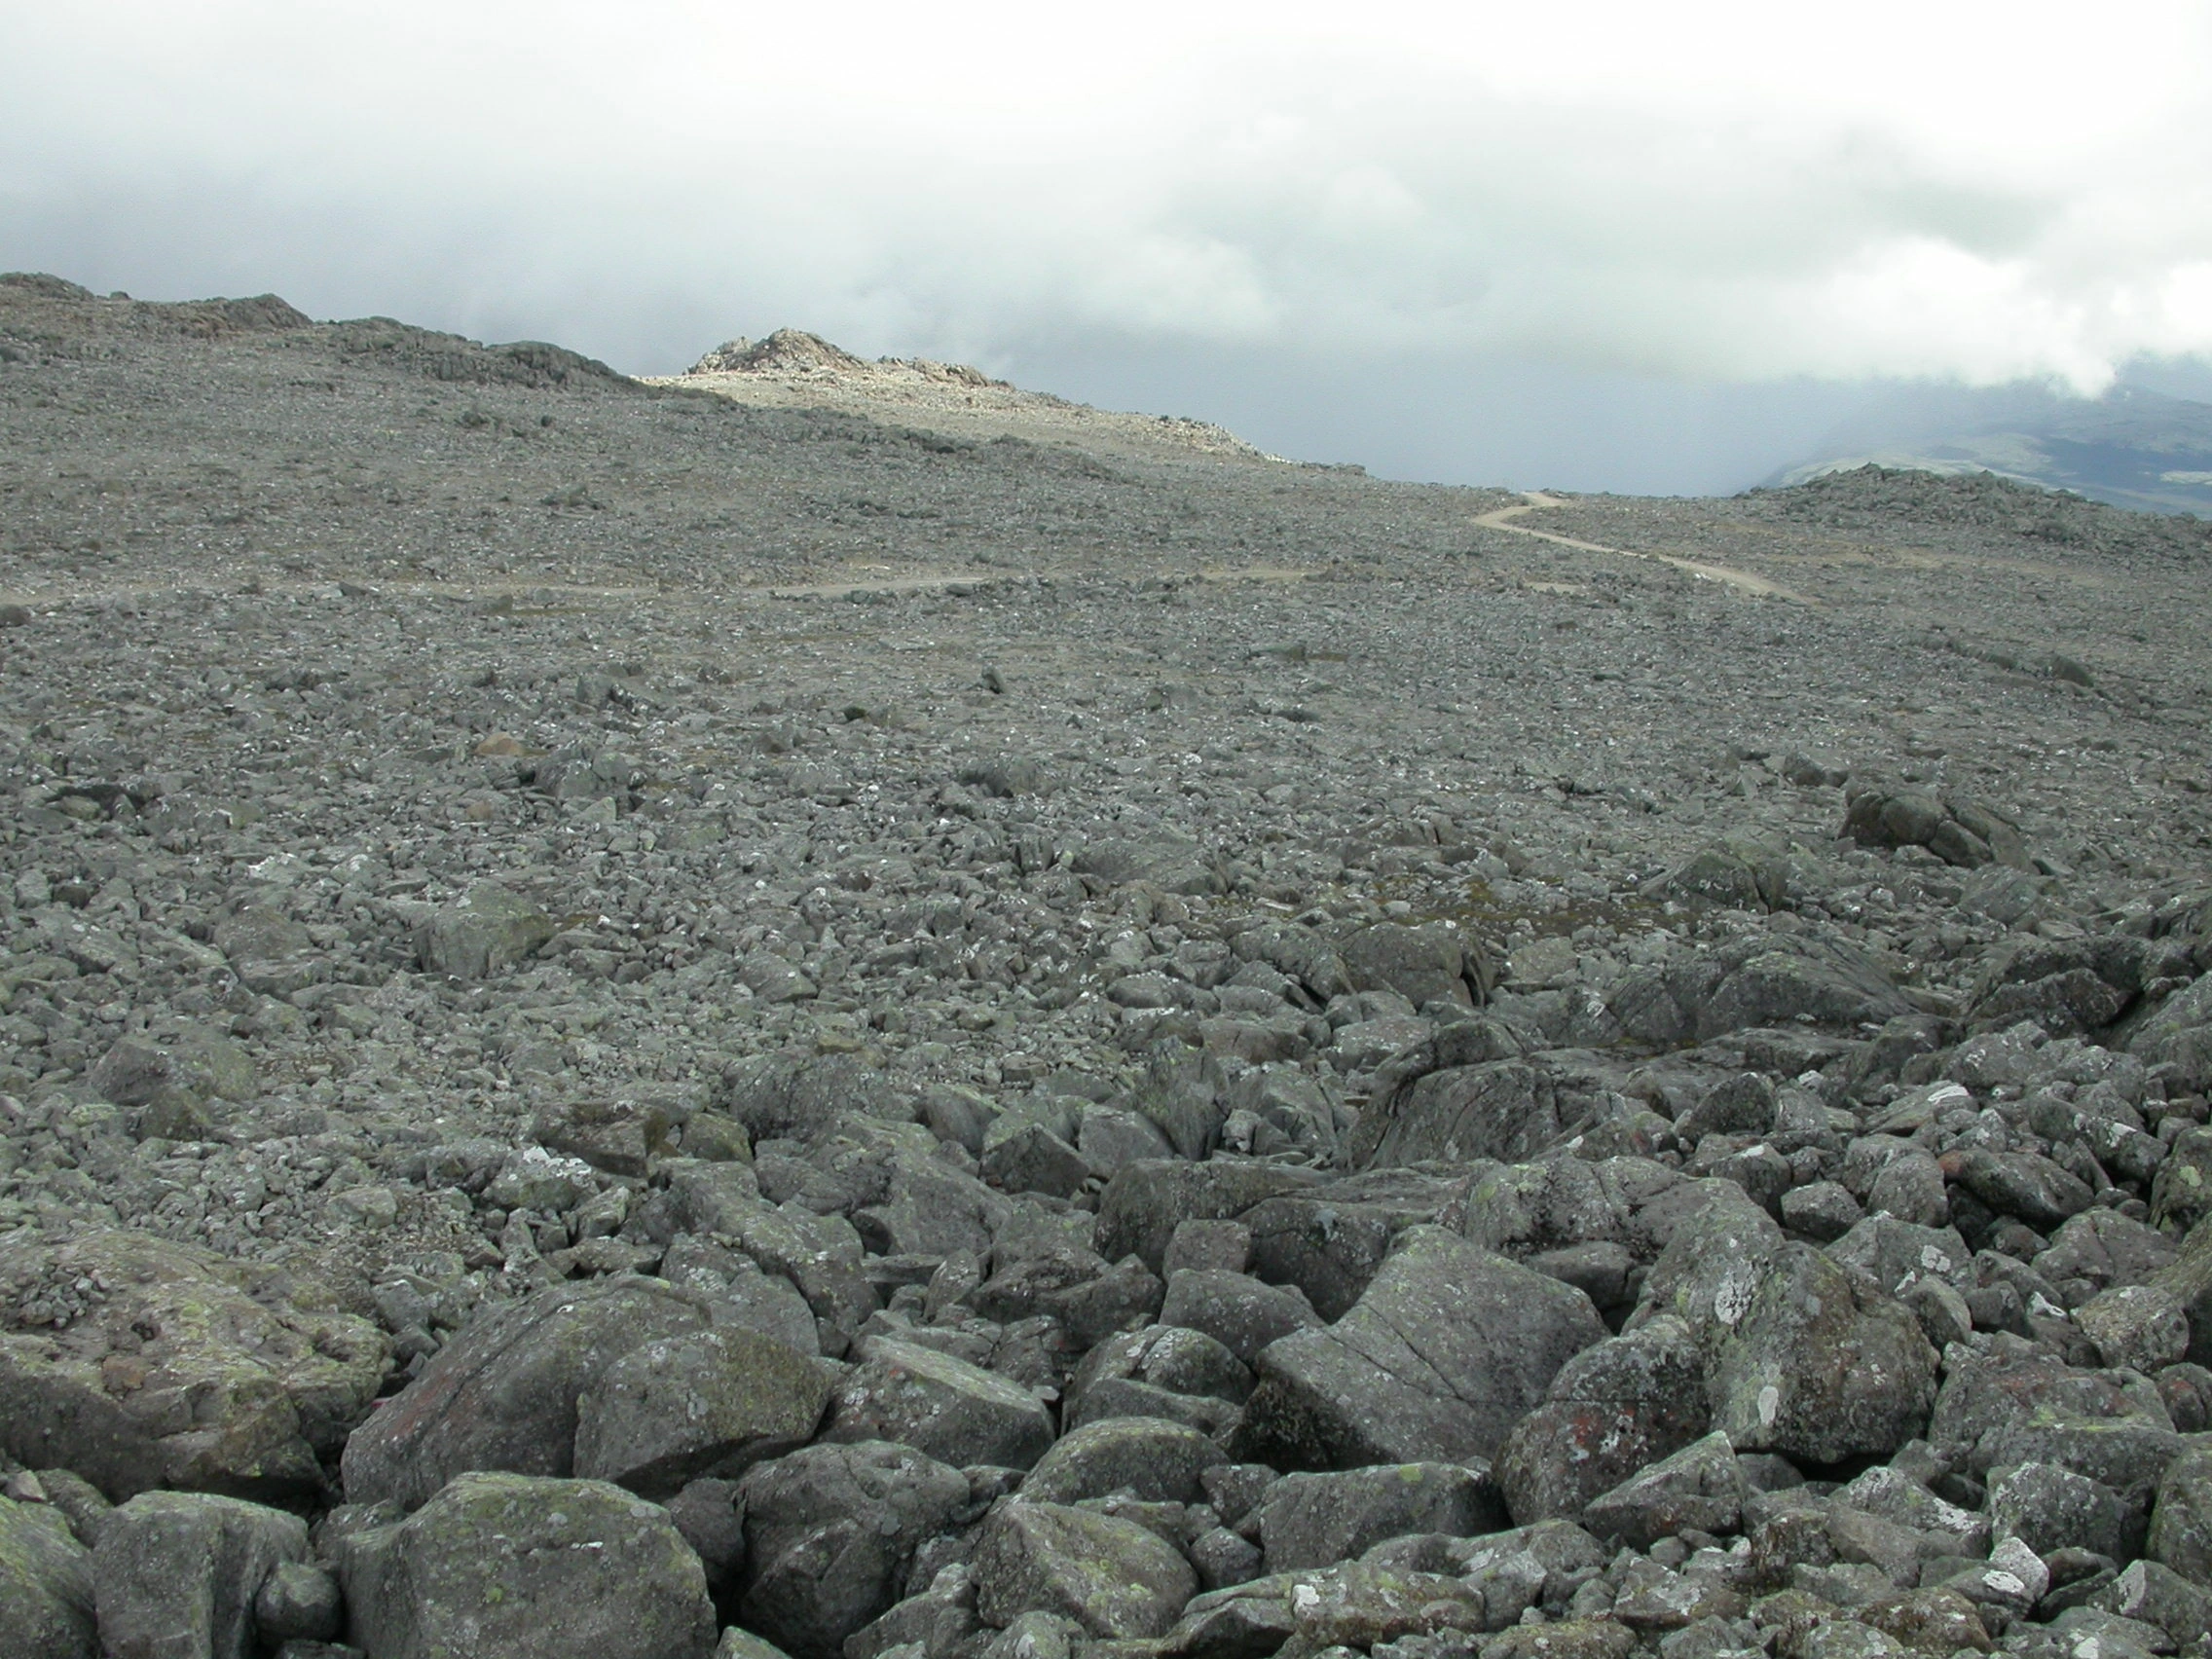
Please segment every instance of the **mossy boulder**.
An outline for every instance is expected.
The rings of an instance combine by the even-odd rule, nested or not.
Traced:
[[[610,1484],[500,1473],[469,1473],[457,1478],[407,1520],[359,1531],[339,1541],[337,1564],[351,1620],[348,1640],[381,1659],[436,1659],[464,1652],[473,1659],[708,1659],[718,1630],[702,1565],[665,1510]]]
[[[48,1505],[19,1503],[0,1496],[0,1651],[15,1659],[92,1659],[97,1650],[92,1556],[72,1535],[61,1514]]]
[[[335,1454],[376,1396],[389,1357],[388,1340],[375,1325],[338,1309],[326,1292],[278,1271],[136,1232],[93,1234],[57,1246],[23,1241],[0,1250],[0,1451],[29,1466],[73,1469],[118,1501],[155,1486],[276,1500],[316,1493],[323,1482],[317,1458]],[[48,1321],[32,1326],[23,1314],[31,1307]],[[70,1311],[54,1323],[57,1297]]]

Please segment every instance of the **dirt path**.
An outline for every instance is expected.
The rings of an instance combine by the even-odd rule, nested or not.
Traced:
[[[1569,504],[1540,491],[1524,492],[1523,503],[1479,515],[1473,522],[1479,526],[1503,531],[1584,551],[1662,563],[1702,579],[1712,580],[1755,596],[1779,598],[1805,605],[1816,603],[1795,591],[1758,575],[1729,568],[1673,556],[1618,548],[1531,528],[1512,521],[1532,510]]]

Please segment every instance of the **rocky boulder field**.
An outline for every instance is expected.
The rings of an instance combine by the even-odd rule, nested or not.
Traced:
[[[1983,1654],[2080,1659],[2212,1653],[2212,801],[2205,756],[2212,530],[1980,479],[1862,471],[1718,501],[1547,497],[1390,484],[1118,417],[1092,449],[1064,408],[1029,436],[1003,395],[989,436],[747,394],[744,356],[650,386],[551,346],[487,347],[384,320],[316,324],[275,298],[158,306],[0,276],[0,1645],[6,1659],[1705,1659]]]

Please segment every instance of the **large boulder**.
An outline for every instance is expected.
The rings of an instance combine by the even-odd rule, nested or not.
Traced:
[[[90,1552],[75,1538],[59,1511],[48,1505],[20,1503],[0,1496],[0,1651],[16,1659],[92,1659],[98,1650],[94,1612],[94,1580]]]
[[[1269,1572],[1329,1566],[1358,1557],[1380,1541],[1416,1534],[1471,1536],[1498,1530],[1505,1520],[1493,1485],[1475,1469],[1460,1464],[1414,1462],[1337,1472],[1291,1474],[1269,1486],[1258,1506],[1258,1524]]]
[[[1205,1500],[1200,1479],[1204,1471],[1229,1459],[1211,1438],[1187,1424],[1164,1419],[1119,1416],[1085,1424],[1059,1439],[1029,1471],[1020,1489],[1025,1500],[1065,1504],[1124,1492],[1144,1500],[1194,1503]]]
[[[554,936],[557,924],[538,906],[496,882],[483,881],[471,886],[457,902],[428,908],[415,924],[414,941],[424,971],[465,980],[481,980],[503,973],[522,963]]]
[[[957,1465],[987,1464],[1025,1470],[1037,1461],[1053,1440],[1052,1418],[1044,1403],[1028,1389],[958,1357],[908,1343],[878,1338],[867,1345],[866,1358],[837,1386],[824,1439],[834,1442],[895,1441]]]
[[[1109,1261],[1133,1253],[1156,1274],[1162,1270],[1166,1247],[1182,1221],[1235,1219],[1270,1198],[1317,1186],[1324,1178],[1319,1172],[1286,1165],[1218,1160],[1196,1164],[1175,1158],[1130,1161],[1116,1172],[1099,1198],[1095,1249]]]
[[[1252,1373],[1219,1342],[1201,1332],[1178,1327],[1157,1326],[1105,1338],[1089,1350],[1069,1380],[1063,1400],[1062,1425],[1070,1431],[1114,1419],[1161,1419],[1216,1434],[1233,1422],[1253,1385]]]
[[[742,1124],[752,1139],[790,1138],[812,1142],[829,1134],[847,1120],[858,1116],[893,1122],[913,1117],[913,1104],[890,1077],[852,1055],[793,1051],[756,1056],[735,1062],[719,1076],[708,1094],[711,1106]]]
[[[240,1102],[252,1099],[258,1088],[254,1064],[242,1045],[213,1028],[177,1020],[119,1039],[86,1076],[86,1088],[97,1098],[128,1107],[147,1106],[172,1091],[186,1092],[202,1102],[218,1099]]]
[[[1666,964],[1630,970],[1605,989],[1605,1004],[1623,1038],[1656,1046],[1701,1041],[1745,1028],[1805,1024],[1850,1031],[1915,1012],[1872,954],[1843,941],[1810,935],[1781,936],[1760,933]]]
[[[2148,1064],[2173,1067],[2176,1082],[2188,1089],[2201,1090],[2212,1085],[2212,974],[2205,974],[2161,1003],[2127,1034],[2127,1050]]]
[[[462,1474],[405,1520],[355,1531],[337,1539],[337,1564],[350,1614],[350,1641],[378,1659],[709,1659],[718,1631],[701,1563],[664,1510],[608,1483],[500,1473]]]
[[[1676,1315],[1659,1315],[1634,1331],[1588,1347],[1567,1360],[1552,1382],[1543,1402],[1512,1427],[1497,1459],[1496,1474],[1516,1524],[1577,1517],[1591,1501],[1652,1463],[1702,1438],[1711,1422],[1700,1350],[1687,1326]]]
[[[1343,1179],[1312,1192],[1274,1196],[1245,1212],[1243,1219],[1251,1234],[1252,1272],[1264,1281],[1300,1292],[1322,1320],[1338,1319],[1354,1305],[1381,1268],[1398,1235],[1411,1225],[1437,1221],[1464,1189],[1463,1177],[1383,1167]]]
[[[74,1469],[117,1500],[157,1486],[264,1497],[305,1496],[321,1489],[318,1457],[334,1454],[376,1396],[390,1353],[388,1340],[371,1323],[340,1311],[318,1289],[280,1272],[138,1233],[110,1231],[52,1246],[24,1239],[0,1251],[0,1451],[29,1466]],[[26,1323],[26,1309],[51,1308],[55,1296],[84,1306],[63,1323]]]
[[[1473,1646],[1466,1637],[1488,1627],[1483,1590],[1473,1581],[1439,1571],[1409,1570],[1368,1562],[1347,1562],[1321,1568],[1273,1574],[1194,1598],[1166,1641],[1167,1652],[1198,1659],[1255,1659],[1277,1651],[1297,1659],[1346,1648],[1368,1650],[1408,1638],[1441,1638],[1456,1652]],[[1607,1659],[1625,1659],[1626,1647]]]
[[[1437,1161],[1463,1162],[1487,1159],[1515,1162],[1530,1159],[1580,1124],[1563,1119],[1560,1095],[1550,1072],[1522,1060],[1503,1060],[1469,1066],[1447,1068],[1409,1078],[1388,1090],[1379,1090],[1350,1135],[1346,1153],[1353,1169],[1364,1169]]]
[[[1199,1330],[1218,1340],[1247,1365],[1270,1344],[1296,1331],[1319,1326],[1323,1322],[1304,1294],[1294,1285],[1271,1285],[1242,1273],[1214,1269],[1186,1269],[1169,1274],[1160,1317],[1162,1324]]]
[[[280,1565],[306,1561],[309,1530],[298,1516],[235,1499],[203,1493],[151,1492],[138,1494],[106,1516],[93,1556],[100,1641],[106,1659],[251,1659],[256,1650],[255,1601],[264,1583]]]
[[[750,1470],[741,1485],[746,1559],[739,1605],[744,1622],[799,1659],[838,1659],[845,1640],[901,1600],[914,1552],[923,1542],[969,1516],[970,1486],[961,1472],[906,1447],[878,1443],[816,1445]]]
[[[1842,832],[1864,846],[1892,849],[1909,846],[1925,847],[1950,865],[1973,869],[1994,862],[2020,870],[2032,868],[2025,845],[2013,821],[1979,801],[1952,792],[1869,782],[1850,788]]]
[[[330,965],[327,955],[315,947],[306,926],[284,912],[278,904],[256,899],[243,902],[215,924],[212,939],[244,988],[264,996],[288,997],[305,986],[329,978]]]
[[[1130,1521],[1066,1505],[1022,1499],[1000,1508],[985,1527],[976,1559],[978,1612],[986,1623],[1004,1626],[1024,1612],[1045,1611],[1072,1618],[1093,1637],[1109,1640],[1163,1637],[1198,1589],[1196,1575],[1181,1555],[1154,1532]]]
[[[1582,1526],[1600,1538],[1617,1537],[1634,1550],[1647,1550],[1658,1540],[1691,1529],[1721,1535],[1738,1531],[1750,1490],[1727,1435],[1714,1431],[1632,1476],[1620,1485],[1593,1499],[1583,1513]]]
[[[449,1342],[406,1389],[383,1405],[347,1442],[342,1465],[346,1493],[351,1503],[393,1502],[412,1510],[465,1471],[498,1471],[550,1478],[572,1473],[579,1399],[623,1356],[658,1338],[690,1334],[707,1326],[707,1316],[693,1300],[658,1280],[621,1277],[557,1286],[475,1321]]]
[[[2201,1588],[2212,1591],[2212,1445],[2197,1445],[2175,1458],[2166,1469],[2158,1487],[2146,1548],[2147,1555]]]
[[[1144,837],[1107,837],[1091,841],[1075,852],[1071,863],[1076,874],[1091,878],[1104,889],[1142,881],[1170,894],[1197,896],[1226,894],[1229,882],[1219,854],[1194,840],[1164,831]]]
[[[1800,1460],[1828,1464],[1861,1455],[1886,1456],[1924,1430],[1936,1396],[1939,1359],[1913,1313],[1865,1277],[1841,1267],[1813,1246],[1788,1241],[1768,1255],[1733,1264],[1697,1307],[1690,1321],[1704,1350],[1713,1422],[1741,1451],[1773,1451]]]
[[[1586,1296],[1569,1286],[1480,1249],[1439,1227],[1411,1228],[1358,1303],[1332,1326],[1287,1336],[1261,1353],[1258,1382],[1238,1432],[1238,1456],[1290,1468],[1326,1469],[1432,1458],[1493,1457],[1513,1423],[1536,1404],[1566,1359],[1604,1338],[1605,1330]]]
[[[613,1362],[578,1399],[573,1471],[582,1478],[605,1479],[650,1496],[667,1496],[700,1474],[733,1478],[752,1464],[794,1450],[812,1437],[830,1393],[830,1382],[817,1364],[776,1342],[741,1329],[696,1332],[652,1340]]]
[[[1487,994],[1489,972],[1458,930],[1445,922],[1416,926],[1383,921],[1358,930],[1344,940],[1339,948],[1353,991],[1394,991],[1419,1008],[1435,1001],[1471,1007]]]

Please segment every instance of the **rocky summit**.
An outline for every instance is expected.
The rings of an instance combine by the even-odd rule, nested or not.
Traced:
[[[2205,1655],[2212,1623],[2212,654],[2205,645],[2212,529],[1989,479],[1862,469],[1722,500],[1645,500],[1419,487],[1274,459],[1193,424],[1096,414],[938,364],[870,364],[791,333],[649,385],[550,345],[488,346],[382,319],[317,324],[276,298],[152,305],[20,275],[0,279],[0,1643],[5,1659],[1835,1659],[2000,1652],[2037,1659]]]

